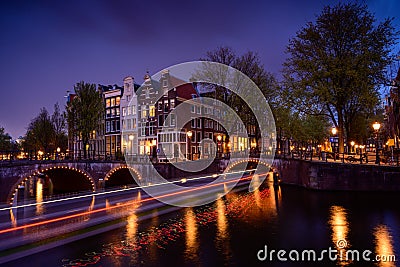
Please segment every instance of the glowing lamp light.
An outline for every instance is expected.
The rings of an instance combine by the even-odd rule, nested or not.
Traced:
[[[217,140],[220,141],[222,140],[222,136],[221,135],[217,135]]]
[[[134,136],[133,135],[129,135],[129,140],[132,141],[134,140]]]
[[[374,127],[372,128],[376,131],[380,131],[379,130],[381,126],[381,125],[379,122],[375,122],[372,126]]]
[[[333,135],[336,135],[337,134],[337,130],[334,126],[331,131]]]
[[[354,143],[356,142],[352,141],[350,142],[351,146],[354,146],[356,144]]]

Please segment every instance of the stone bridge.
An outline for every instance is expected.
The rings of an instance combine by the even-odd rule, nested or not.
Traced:
[[[132,177],[132,173],[134,175],[145,184],[152,182],[152,174],[153,169],[150,162],[140,162],[127,166],[126,162],[108,161],[91,162],[89,161],[28,161],[22,162],[17,161],[15,162],[3,162],[0,166],[0,202],[12,203],[15,196],[19,189],[24,189],[26,193],[30,188],[34,187],[33,182],[38,179],[45,179],[47,188],[50,179],[54,193],[60,193],[84,191],[96,191],[108,186],[117,186],[137,183]],[[249,161],[250,165],[259,162],[255,159],[246,159],[237,158],[229,160],[216,160],[201,172],[191,173],[182,170],[170,164],[153,164],[158,173],[167,179],[185,177],[202,174],[216,173],[220,173],[228,167],[227,171],[239,164],[243,164]],[[192,164],[189,162],[182,162],[176,165],[183,164]]]
[[[229,160],[223,159],[216,160],[201,172],[193,173],[186,172],[170,164],[153,164],[157,172],[167,179],[186,177],[192,175],[216,173],[220,173],[225,170],[229,171],[243,163],[248,168],[253,168],[260,164],[266,170],[271,169],[278,173],[282,183],[299,185],[307,188],[321,190],[365,190],[400,191],[400,167],[377,166],[373,165],[350,164],[315,161],[310,161],[295,159],[275,159],[272,167],[266,161],[255,158],[233,158]],[[105,187],[109,187],[130,184],[135,184],[137,180],[144,184],[152,182],[152,170],[150,162],[131,164],[127,166],[125,162],[114,162],[62,161],[58,162],[50,161],[29,161],[25,162],[0,163],[0,202],[12,203],[15,195],[19,188],[29,188],[28,182],[40,178],[45,179],[50,178],[55,193],[101,190]],[[183,162],[179,164],[192,164],[189,162]],[[133,179],[132,175],[135,175],[137,179]]]
[[[125,162],[83,162],[73,161],[69,162],[65,161],[56,162],[48,161],[31,161],[27,162],[18,162],[8,163],[0,165],[0,202],[10,202],[20,187],[25,187],[30,178],[43,178],[50,177],[55,190],[64,189],[71,192],[88,190],[95,191],[104,187],[109,182],[111,186],[116,184],[113,178],[121,179],[119,173],[124,171],[124,177],[130,177],[125,175],[130,169],[131,173],[136,174],[137,178],[141,179],[143,173],[146,173],[146,168],[148,168],[148,164],[138,164],[127,166]],[[136,183],[132,178],[129,182],[124,180],[125,184]]]

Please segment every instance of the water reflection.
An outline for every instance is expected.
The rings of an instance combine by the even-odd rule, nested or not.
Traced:
[[[197,262],[198,256],[198,226],[196,220],[196,216],[193,210],[193,208],[188,208],[186,211],[184,219],[185,224],[186,240],[185,258],[189,260],[189,261],[193,261],[193,260]]]
[[[330,210],[330,218],[329,223],[331,227],[332,233],[332,241],[338,250],[339,258],[345,259],[347,249],[351,246],[348,240],[349,228],[349,224],[347,218],[347,213],[346,209],[340,206],[332,206]],[[348,261],[340,261],[339,259],[338,264],[341,266],[345,266],[351,263]]]
[[[395,254],[393,246],[393,238],[391,234],[390,235],[390,230],[386,225],[382,225],[382,224],[377,226],[374,230],[375,244],[375,251],[377,256],[378,254],[381,258],[381,260],[378,264],[378,266],[382,266],[387,267],[392,266],[396,266],[394,262],[388,261],[388,255],[390,258],[390,255],[395,255]]]
[[[138,217],[136,213],[136,211],[139,206],[139,202],[141,198],[141,194],[139,190],[137,197],[137,198],[133,203],[133,204],[130,208],[130,214],[127,218],[126,235],[126,239],[128,242],[133,244],[137,241],[138,223]]]
[[[225,260],[225,262],[229,262],[229,258],[230,258],[232,253],[231,252],[230,244],[228,227],[228,223],[226,213],[226,208],[224,200],[222,198],[218,198],[216,202],[217,222],[216,248],[223,253]]]
[[[42,203],[43,201],[43,180],[39,178],[36,182],[36,215],[42,215],[44,211],[44,208]]]
[[[14,212],[13,209],[10,209],[10,220],[13,227],[16,227],[17,225],[17,220],[15,214],[14,216]]]

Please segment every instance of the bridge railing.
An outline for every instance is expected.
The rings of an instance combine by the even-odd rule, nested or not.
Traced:
[[[289,153],[276,153],[275,158],[286,159],[290,158],[308,161],[313,161],[332,162],[352,164],[371,164],[395,166],[400,166],[400,155],[393,155],[389,157],[385,157],[381,156],[378,158],[378,162],[376,162],[376,157],[375,153],[363,153],[359,154],[351,153],[324,152],[324,151],[316,153],[309,151],[293,151]]]

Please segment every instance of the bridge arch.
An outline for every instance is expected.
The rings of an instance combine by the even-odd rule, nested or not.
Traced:
[[[263,165],[269,169],[271,170],[275,169],[271,165],[261,160],[257,159],[247,158],[249,159],[241,159],[234,162],[229,165],[228,166],[226,170],[226,171],[230,171],[231,170],[237,166],[241,164],[244,164],[255,163]]]
[[[106,175],[104,179],[105,187],[114,186],[118,186],[130,184],[137,184],[136,180],[133,177],[134,174],[139,180],[142,180],[142,177],[138,170],[129,166],[125,165],[121,165],[110,170]],[[119,176],[119,181],[115,181],[117,180]]]
[[[38,178],[43,178],[48,177],[46,178],[52,179],[52,183],[58,184],[60,179],[53,177],[48,176],[61,171],[69,171],[79,175],[80,177],[84,179],[82,184],[78,185],[78,189],[80,185],[83,187],[81,190],[86,190],[88,189],[94,192],[96,191],[96,185],[95,181],[91,175],[85,171],[73,167],[67,166],[52,166],[50,167],[40,168],[34,171],[24,175],[21,175],[21,178],[17,180],[17,181],[11,188],[7,201],[12,205],[15,200],[15,196],[20,188],[24,188],[25,184],[29,179]],[[76,181],[69,181],[71,185]],[[76,178],[73,180],[77,180]]]

